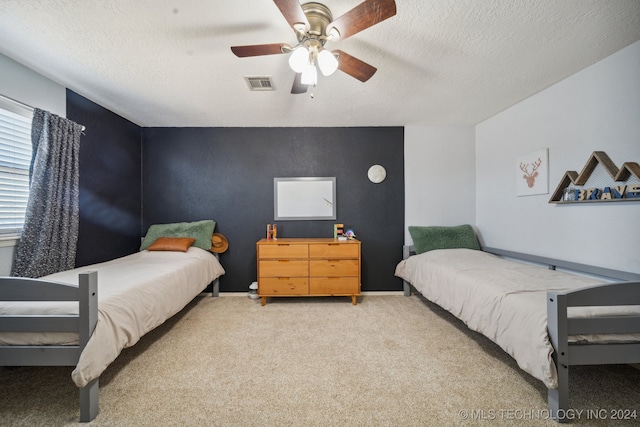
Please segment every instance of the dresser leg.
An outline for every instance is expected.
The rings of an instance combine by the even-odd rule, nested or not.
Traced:
[[[266,305],[266,297],[261,297],[261,305],[264,306]]]
[[[357,303],[357,297],[354,295],[351,296],[352,300],[352,305],[356,305]]]

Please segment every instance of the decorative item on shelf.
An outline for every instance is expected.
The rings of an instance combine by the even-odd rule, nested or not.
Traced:
[[[568,187],[563,190],[563,194],[562,199],[564,201],[572,201],[576,200],[576,193],[575,188]]]
[[[277,240],[277,225],[275,224],[267,224],[267,230],[266,239],[269,240],[274,239],[272,240]]]
[[[344,224],[334,224],[334,239],[340,239],[341,237],[345,237],[343,236],[344,230]]]
[[[351,240],[355,238],[356,236],[353,230],[351,229],[347,229],[345,233],[345,236],[347,240]]]
[[[558,186],[548,203],[568,203],[632,201],[640,201],[640,165],[635,162],[625,162],[619,169],[604,151],[594,151],[579,174],[575,171],[566,171]],[[583,188],[598,166],[602,166],[612,181],[605,181],[597,187],[589,188]]]
[[[258,299],[259,297],[257,293],[258,285],[258,283],[254,281],[249,286],[249,288],[248,297],[252,299]]]

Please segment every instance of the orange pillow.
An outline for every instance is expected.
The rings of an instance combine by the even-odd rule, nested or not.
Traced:
[[[177,251],[186,252],[190,246],[192,246],[196,239],[188,237],[160,237],[153,242],[146,250],[153,251]]]

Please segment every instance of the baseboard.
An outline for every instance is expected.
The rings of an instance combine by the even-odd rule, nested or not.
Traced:
[[[401,296],[403,295],[403,291],[364,291],[366,292],[361,292],[361,295],[366,296]]]
[[[400,296],[404,295],[402,291],[368,291],[364,292],[360,292],[362,296]],[[219,295],[221,297],[247,297],[247,292],[220,292]],[[202,293],[202,295],[209,295],[212,293],[208,292],[206,293]]]

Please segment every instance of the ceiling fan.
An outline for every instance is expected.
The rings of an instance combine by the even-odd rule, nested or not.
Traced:
[[[330,51],[324,48],[326,42],[342,40],[389,18],[396,14],[396,5],[394,0],[366,0],[334,20],[329,8],[319,2],[309,2],[301,5],[298,0],[273,0],[297,35],[298,44],[294,46],[284,43],[236,46],[230,48],[237,57],[247,57],[291,53],[288,63],[296,74],[291,93],[296,94],[305,93],[308,87],[317,85],[317,65],[324,76],[330,75],[338,69],[363,82],[371,78],[378,69],[340,50]]]

